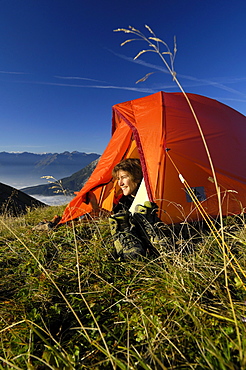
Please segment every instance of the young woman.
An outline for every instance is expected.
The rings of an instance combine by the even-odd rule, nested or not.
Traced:
[[[114,206],[113,211],[115,213],[122,211],[128,211],[133,201],[143,177],[141,165],[139,159],[135,158],[129,158],[123,160],[115,166],[112,172],[113,177],[117,179],[119,187],[122,191],[122,195],[118,203]]]
[[[117,179],[119,187],[122,191],[122,195],[113,209],[113,215],[109,217],[109,222],[114,242],[117,257],[123,260],[130,259],[136,259],[142,256],[146,256],[146,251],[159,255],[154,246],[154,244],[160,241],[154,228],[157,218],[156,214],[157,206],[153,203],[147,202],[143,205],[137,205],[133,216],[129,211],[132,203],[139,187],[143,177],[140,160],[136,158],[129,158],[123,160],[115,166],[112,172],[113,177]]]

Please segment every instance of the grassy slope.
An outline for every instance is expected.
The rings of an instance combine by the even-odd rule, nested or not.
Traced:
[[[49,220],[56,214],[62,214],[62,207],[50,207],[29,212],[24,217],[0,219],[0,319],[1,324],[0,369],[179,369],[246,369],[245,302],[245,286],[242,282],[246,262],[245,253],[245,229],[230,221],[225,228],[226,238],[234,257],[231,264],[227,264],[228,288],[226,286],[223,251],[211,235],[202,235],[200,240],[169,240],[169,252],[164,252],[159,259],[124,263],[109,258],[113,248],[107,220],[86,220],[78,225],[64,226],[49,232],[32,231],[32,227],[44,218]]]

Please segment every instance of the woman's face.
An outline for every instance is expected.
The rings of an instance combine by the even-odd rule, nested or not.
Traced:
[[[129,195],[134,194],[135,190],[136,191],[138,184],[133,181],[131,176],[127,171],[119,170],[118,173],[117,180],[120,187],[124,195]]]

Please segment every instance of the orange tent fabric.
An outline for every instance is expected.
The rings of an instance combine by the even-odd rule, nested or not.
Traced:
[[[94,194],[100,207],[111,212],[114,199],[119,190],[111,175],[113,167],[122,159],[130,157],[139,157],[141,162],[146,186],[149,199],[156,202],[159,207],[159,216],[166,224],[193,221],[201,218],[196,206],[187,192],[180,178],[184,178],[198,198],[209,215],[216,217],[219,212],[218,202],[209,161],[195,120],[185,98],[182,93],[171,93],[159,92],[149,96],[119,104],[113,105],[112,137],[96,168],[85,185],[65,209],[61,222],[65,222],[91,212],[92,207],[87,198],[89,190]],[[246,117],[233,109],[215,100],[203,96],[192,94],[187,94],[197,116],[206,140],[213,163],[221,193],[223,215],[239,214],[243,212],[246,205],[246,151],[244,146],[246,141]]]

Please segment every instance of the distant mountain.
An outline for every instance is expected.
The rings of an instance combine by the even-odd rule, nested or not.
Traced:
[[[45,204],[30,196],[21,191],[0,182],[0,214],[4,214],[13,216],[17,216],[21,214],[26,213],[28,209],[33,208],[41,207],[46,205]]]
[[[21,153],[16,153],[0,152],[0,181],[18,188],[30,186],[45,183],[48,181],[40,178],[43,176],[52,176],[56,179],[60,179],[69,176],[85,167],[101,155],[94,153],[89,154],[75,151],[71,152],[66,151],[63,153],[53,153],[37,154],[25,152]]]
[[[84,185],[94,170],[98,162],[99,158],[98,158],[79,171],[78,171],[71,176],[62,179],[57,182],[37,186],[29,187],[21,189],[24,193],[31,195],[40,195],[47,196],[60,195],[64,188],[66,195],[73,195],[75,192],[80,190]]]

